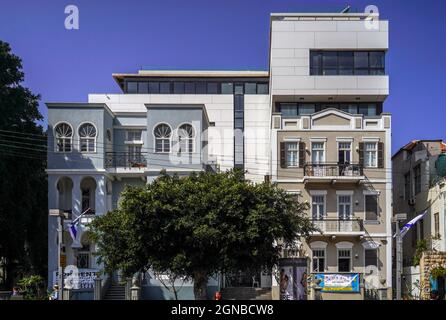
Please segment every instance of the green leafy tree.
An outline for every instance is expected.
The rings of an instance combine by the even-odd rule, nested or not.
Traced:
[[[47,232],[47,185],[45,172],[46,162],[46,146],[43,129],[37,122],[44,119],[38,109],[39,96],[32,93],[29,89],[22,86],[24,75],[20,58],[11,53],[11,49],[8,43],[0,41],[0,188],[0,266],[3,270],[3,284],[7,289],[11,288],[14,280],[25,274],[46,274],[47,254],[46,236]]]
[[[232,272],[240,270],[259,271],[261,267],[270,269],[276,264],[283,246],[291,246],[298,236],[306,236],[314,229],[305,212],[308,208],[308,204],[298,203],[295,198],[273,184],[267,183],[254,184],[245,180],[242,171],[230,171],[223,173],[214,173],[204,172],[181,178],[176,175],[169,175],[164,172],[153,182],[143,187],[128,187],[124,190],[118,209],[95,219],[92,224],[93,237],[98,245],[99,260],[104,263],[109,271],[119,269],[128,275],[151,268],[160,272],[168,272],[194,281],[194,293],[196,299],[206,299],[206,290],[208,278],[219,272]]]

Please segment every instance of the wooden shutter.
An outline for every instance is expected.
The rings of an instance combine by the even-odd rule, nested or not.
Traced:
[[[384,143],[380,142],[378,144],[378,168],[384,168]]]
[[[286,143],[284,142],[280,142],[280,166],[281,168],[285,168],[287,167],[286,160]]]
[[[359,151],[358,149],[359,155],[359,164],[360,166],[364,166],[364,144],[365,143],[361,142],[359,144]]]
[[[302,168],[305,166],[306,162],[306,153],[305,146],[306,146],[304,142],[300,142],[299,145],[299,167]]]

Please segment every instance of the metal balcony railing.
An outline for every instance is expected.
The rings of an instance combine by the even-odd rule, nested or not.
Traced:
[[[304,175],[308,177],[358,177],[363,176],[363,166],[358,164],[337,164],[322,163],[318,164],[308,164],[304,166]]]
[[[105,167],[108,168],[147,168],[147,154],[141,153],[116,152],[115,152],[107,152],[105,155]]]
[[[319,220],[317,219],[313,219],[312,222],[314,226],[324,233],[337,232],[337,233],[348,232],[363,232],[364,230],[363,219],[323,219]]]

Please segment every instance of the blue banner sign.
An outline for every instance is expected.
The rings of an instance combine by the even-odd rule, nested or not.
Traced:
[[[351,274],[315,274],[314,277],[317,284],[321,289],[322,287],[322,292],[343,293],[360,293],[360,275],[356,273]]]

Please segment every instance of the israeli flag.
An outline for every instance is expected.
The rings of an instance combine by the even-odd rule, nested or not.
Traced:
[[[413,219],[406,223],[400,231],[400,236],[403,237],[419,220],[423,219],[426,214],[427,214],[427,210],[421,214],[417,216]],[[393,236],[396,237],[397,233]]]
[[[78,224],[77,222],[75,223],[70,223],[69,227],[69,231],[71,236],[73,240],[73,242],[76,241],[78,232]]]

